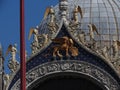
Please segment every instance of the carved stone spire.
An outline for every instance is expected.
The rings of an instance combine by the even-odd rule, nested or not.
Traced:
[[[66,21],[66,19],[68,11],[68,0],[59,0],[59,8],[61,16],[62,19]]]

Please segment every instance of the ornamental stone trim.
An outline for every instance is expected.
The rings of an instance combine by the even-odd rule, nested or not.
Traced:
[[[101,84],[105,89],[106,90],[120,90],[120,86],[116,80],[109,74],[100,68],[96,66],[86,62],[81,61],[69,60],[62,60],[60,61],[56,61],[45,63],[36,67],[31,70],[29,70],[26,74],[26,78],[27,84],[26,82],[27,86],[26,84],[28,90],[33,87],[33,84],[35,84],[35,81],[40,80],[44,77],[52,74],[63,73],[76,73],[87,76]],[[20,90],[20,80],[18,80],[13,86],[11,89],[12,90]]]

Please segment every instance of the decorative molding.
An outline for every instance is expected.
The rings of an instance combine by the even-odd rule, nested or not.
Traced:
[[[38,66],[27,72],[26,77],[27,83],[27,87],[28,89],[34,86],[32,85],[35,84],[35,81],[40,80],[44,77],[48,75],[60,73],[64,72],[65,74],[66,72],[75,73],[82,74],[84,76],[88,76],[92,79],[96,81],[102,85],[103,85],[104,88],[108,88],[108,90],[119,90],[120,88],[119,84],[117,82],[113,77],[103,70],[99,68],[98,67],[86,62],[81,61],[69,60],[67,61],[59,61],[49,62]],[[20,80],[18,80],[10,90],[20,90]]]

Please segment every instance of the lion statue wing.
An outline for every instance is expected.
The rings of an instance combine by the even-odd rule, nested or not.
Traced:
[[[63,37],[59,38],[52,39],[52,40],[54,43],[61,44],[65,43],[66,40],[70,40],[66,37]]]

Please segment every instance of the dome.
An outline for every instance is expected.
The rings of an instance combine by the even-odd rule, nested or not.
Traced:
[[[120,37],[120,28],[120,8],[119,3],[120,5],[120,0],[58,0],[61,2],[54,7],[48,7],[45,12],[44,18],[41,22],[39,26],[31,30],[30,37],[33,32],[34,36],[33,41],[31,44],[32,54],[28,60],[27,59],[26,67],[27,72],[26,76],[27,84],[27,88],[30,90],[34,90],[34,87],[39,88],[39,85],[44,81],[52,77],[53,75],[54,79],[57,75],[62,75],[63,78],[66,75],[71,75],[75,73],[76,78],[76,74],[80,74],[77,76],[85,77],[85,78],[97,83],[98,84],[100,83],[105,89],[114,90],[119,90],[120,86],[120,59],[119,55]],[[9,85],[9,90],[19,90],[19,70],[13,78],[13,82]],[[35,30],[37,30],[40,32],[35,33]]]
[[[105,41],[106,45],[111,45],[113,40],[116,39],[114,40],[119,40],[120,36],[119,33],[120,35],[120,5],[119,7],[120,1],[118,0],[113,0],[115,1],[111,0],[77,0],[75,1],[71,0],[70,3],[71,1],[70,5],[71,4],[70,6],[76,5],[80,5],[84,10],[84,17],[82,21],[81,20],[82,25],[81,29],[85,31],[86,32],[88,32],[89,31],[87,26],[90,22],[91,23],[95,24],[97,28],[99,33],[100,33],[100,36],[96,36],[96,40],[100,41],[101,46]]]
[[[113,43],[113,40],[120,40],[120,8],[119,3],[120,5],[120,0],[88,0],[68,0],[68,5],[67,18],[68,22],[71,22],[73,17],[73,13],[75,6],[79,6],[82,8],[83,14],[83,18],[81,19],[79,14],[79,21],[81,25],[80,26],[76,32],[74,32],[73,36],[76,37],[76,33],[81,32],[79,31],[84,31],[86,36],[86,41],[90,43],[89,30],[88,24],[94,24],[97,28],[97,32],[98,30],[99,35],[95,33],[95,41],[97,41],[97,46],[100,47],[108,46],[111,47]],[[49,20],[49,17],[47,18],[41,22],[40,27],[40,33],[48,33],[49,31],[48,27],[46,27],[47,24]],[[55,11],[56,21],[59,25],[61,19],[60,14],[59,5],[56,5],[54,8]],[[112,54],[112,50],[110,53]]]

